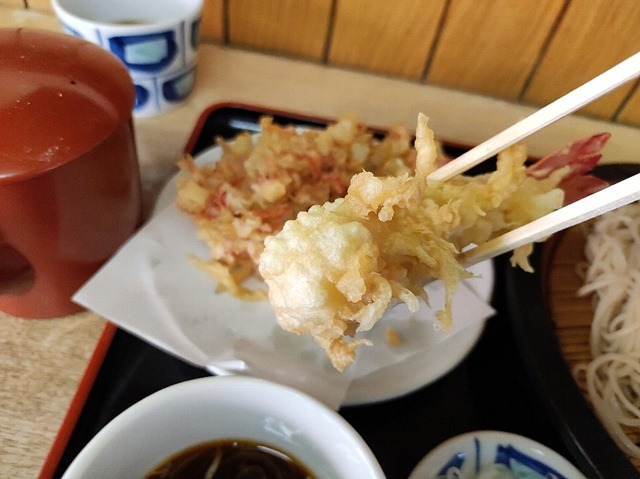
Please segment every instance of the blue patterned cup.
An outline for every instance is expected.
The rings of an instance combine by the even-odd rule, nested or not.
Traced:
[[[139,117],[152,116],[169,111],[181,105],[194,87],[200,22],[203,0],[95,0],[53,0],[52,4],[58,18],[66,32],[94,43],[113,53],[127,66],[136,88],[136,99],[134,114]]]

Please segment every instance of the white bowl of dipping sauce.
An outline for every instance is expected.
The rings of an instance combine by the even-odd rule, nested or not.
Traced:
[[[107,424],[84,448],[65,472],[63,479],[159,478],[164,476],[149,474],[154,468],[189,448],[207,443],[213,446],[206,469],[217,469],[217,475],[209,473],[212,479],[227,477],[307,477],[292,475],[269,475],[269,469],[290,467],[308,472],[313,479],[384,479],[384,475],[375,457],[359,434],[339,414],[308,395],[291,388],[256,378],[230,376],[201,378],[177,384],[157,392],[130,407]],[[255,475],[223,475],[223,468],[232,469],[244,460],[242,467],[254,468]],[[196,476],[188,476],[192,479],[201,479]]]
[[[496,431],[476,431],[456,436],[439,445],[422,459],[410,475],[409,479],[567,479],[585,479],[584,475],[566,459],[551,449],[531,439],[511,433]]]

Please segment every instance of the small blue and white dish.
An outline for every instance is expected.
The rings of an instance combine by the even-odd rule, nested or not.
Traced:
[[[496,431],[478,431],[460,435],[446,441],[433,450],[423,458],[410,475],[409,479],[585,479],[584,475],[566,459],[551,449],[531,439],[511,433]]]

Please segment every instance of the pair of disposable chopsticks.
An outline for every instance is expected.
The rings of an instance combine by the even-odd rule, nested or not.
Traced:
[[[437,169],[428,176],[430,181],[443,181],[462,173],[544,127],[573,112],[640,75],[640,51],[605,72],[489,139],[452,161]],[[463,265],[468,266],[499,255],[529,243],[543,240],[554,233],[588,220],[612,210],[640,199],[640,173],[626,179],[568,205],[562,208],[467,251],[461,255],[460,260]]]

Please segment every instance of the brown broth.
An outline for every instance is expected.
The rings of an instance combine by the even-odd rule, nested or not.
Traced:
[[[190,447],[171,456],[151,470],[143,479],[204,479],[208,477],[212,479],[314,479],[315,477],[302,463],[288,454],[274,447],[245,440],[235,440],[229,439],[206,442]],[[215,473],[207,475],[209,468],[215,468]],[[218,461],[217,467],[212,466]]]

